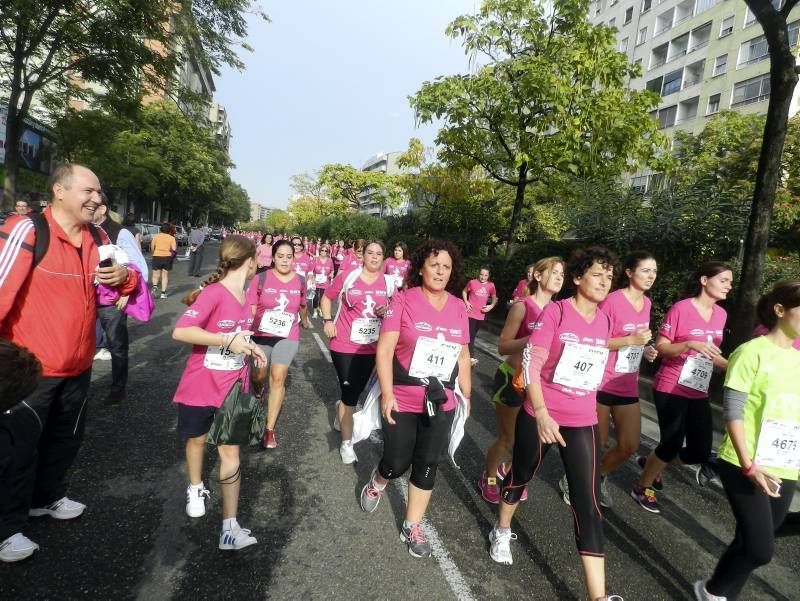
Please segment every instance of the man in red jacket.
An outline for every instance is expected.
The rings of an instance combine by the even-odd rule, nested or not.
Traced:
[[[86,402],[95,344],[95,282],[119,289],[122,295],[130,294],[136,286],[138,274],[121,265],[100,267],[96,236],[106,245],[109,239],[101,231],[93,232],[88,228],[100,200],[101,187],[96,175],[86,167],[72,164],[56,166],[51,178],[52,201],[43,214],[49,229],[49,244],[40,261],[34,265],[36,234],[33,222],[26,216],[12,216],[0,229],[0,337],[30,350],[42,364],[42,377],[35,391],[13,409],[0,415],[0,426],[12,433],[14,460],[13,486],[0,489],[0,561],[17,561],[30,555],[39,547],[22,533],[29,517],[47,516],[57,519],[72,519],[82,514],[86,506],[66,497],[67,473],[81,445],[86,415]]]

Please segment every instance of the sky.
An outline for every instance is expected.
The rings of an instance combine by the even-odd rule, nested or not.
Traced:
[[[410,138],[419,137],[426,146],[433,145],[437,127],[428,125],[417,128],[407,99],[425,82],[441,75],[469,72],[468,60],[459,41],[444,36],[445,27],[458,15],[476,12],[478,0],[260,0],[261,8],[270,16],[271,24],[251,19],[248,40],[255,52],[240,52],[247,68],[242,73],[226,68],[215,80],[215,100],[225,106],[232,129],[230,156],[236,165],[231,177],[247,190],[252,200],[268,207],[285,208],[291,193],[290,176],[316,170],[326,163],[347,163],[359,168],[375,153],[406,150]]]

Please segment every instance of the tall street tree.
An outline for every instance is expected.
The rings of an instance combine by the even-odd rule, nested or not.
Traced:
[[[116,102],[137,104],[143,94],[157,89],[176,96],[184,91],[177,84],[178,67],[184,59],[184,54],[190,47],[199,63],[215,72],[222,63],[237,67],[243,66],[233,49],[236,45],[247,48],[241,41],[246,35],[245,13],[252,10],[251,0],[177,0],[169,3],[159,0],[139,0],[128,2],[108,0],[4,0],[0,6],[0,70],[8,81],[4,202],[6,206],[14,200],[19,163],[19,144],[24,119],[29,116],[34,99],[64,108],[68,99],[94,93],[112,99]],[[95,84],[86,88],[83,82]]]
[[[475,68],[471,74],[443,76],[424,84],[410,100],[419,122],[443,121],[437,137],[442,162],[461,167],[481,166],[492,178],[515,189],[513,208],[506,236],[508,250],[516,240],[528,185],[565,174],[569,176],[600,177],[633,169],[638,162],[650,160],[665,146],[649,113],[656,107],[657,97],[650,92],[629,90],[625,83],[639,74],[640,66],[629,64],[625,56],[617,51],[613,29],[587,23],[589,0],[555,0],[551,4],[532,0],[485,0],[477,14],[457,17],[446,29],[447,36],[460,39]]]
[[[795,55],[796,50],[790,44],[787,24],[788,16],[799,0],[787,0],[779,10],[769,0],[744,0],[762,27],[768,45],[770,57],[770,94],[753,194],[750,217],[745,241],[740,285],[730,323],[734,325],[730,343],[733,347],[750,338],[755,320],[754,310],[761,291],[764,258],[769,241],[770,229],[778,185],[782,177],[781,158],[787,133],[788,119],[792,96],[800,72]]]

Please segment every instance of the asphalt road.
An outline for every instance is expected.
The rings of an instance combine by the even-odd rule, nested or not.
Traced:
[[[461,470],[443,460],[427,519],[436,555],[427,561],[411,558],[397,537],[404,510],[404,484],[396,480],[374,514],[363,514],[358,505],[358,492],[379,458],[379,446],[369,440],[357,445],[358,464],[343,466],[338,454],[338,434],[330,428],[338,387],[333,369],[313,335],[322,336],[320,323],[305,333],[291,371],[285,406],[277,427],[278,448],[268,452],[253,449],[243,452],[243,483],[238,520],[258,537],[258,545],[234,553],[216,549],[221,508],[214,453],[208,452],[204,479],[213,492],[205,518],[191,520],[184,513],[186,479],[182,444],[175,432],[176,414],[170,402],[189,349],[171,340],[170,331],[182,308],[178,299],[196,283],[186,276],[186,263],[178,263],[173,271],[171,298],[158,301],[154,319],[148,324],[131,323],[132,357],[128,405],[106,409],[101,402],[110,377],[110,363],[95,362],[85,441],[73,472],[70,496],[89,505],[83,517],[65,523],[46,518],[33,521],[25,533],[42,547],[30,560],[0,566],[0,599],[48,600],[261,599],[584,599],[583,585],[573,539],[571,514],[556,492],[561,466],[556,453],[549,455],[515,519],[514,566],[501,566],[490,561],[486,536],[495,519],[496,508],[482,501],[475,484],[495,428],[493,408],[488,399],[497,360],[482,351],[474,373],[473,412],[457,457]],[[669,470],[661,495],[662,515],[654,516],[640,509],[626,494],[638,471],[631,462],[610,477],[614,507],[606,512],[607,590],[631,600],[692,599],[691,584],[708,575],[732,535],[734,524],[729,507],[720,489],[698,487],[689,469]],[[797,529],[778,539],[774,561],[751,578],[742,600],[799,599],[797,571],[800,549]],[[216,246],[206,249],[206,272],[215,261]]]

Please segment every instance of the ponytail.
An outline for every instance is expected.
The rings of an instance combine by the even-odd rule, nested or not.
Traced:
[[[225,238],[220,246],[218,264],[214,272],[201,284],[200,288],[187,293],[180,301],[190,307],[196,300],[205,287],[218,282],[226,276],[229,271],[237,269],[243,265],[247,259],[256,258],[256,246],[253,240],[240,235],[232,235]]]

